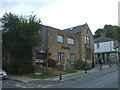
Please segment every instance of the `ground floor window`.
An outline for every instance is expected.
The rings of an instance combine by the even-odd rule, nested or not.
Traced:
[[[70,62],[74,62],[75,60],[75,55],[74,54],[70,54],[69,56],[69,60]]]
[[[62,53],[58,52],[58,61],[60,62],[64,62],[64,53]]]

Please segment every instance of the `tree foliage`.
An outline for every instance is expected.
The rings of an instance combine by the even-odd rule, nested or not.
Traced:
[[[103,29],[99,29],[95,31],[94,39],[95,38],[97,38],[101,36],[101,33],[105,32],[107,37],[114,38],[114,39],[118,39],[120,42],[120,38],[118,37],[120,34],[120,27],[111,25],[105,25]]]
[[[41,27],[40,20],[37,19],[35,15],[25,16],[20,15],[22,16],[15,15],[11,13],[5,13],[1,19],[0,21],[2,24],[1,23],[2,31],[2,57],[8,57],[8,54],[11,58],[10,59],[10,63],[8,64],[12,65],[9,67],[11,68],[10,71],[14,73],[18,73],[20,74],[27,73],[33,71],[33,61],[32,63],[33,57],[33,47],[37,45],[40,40],[40,37],[39,30],[41,30]],[[8,68],[7,69],[8,71]]]

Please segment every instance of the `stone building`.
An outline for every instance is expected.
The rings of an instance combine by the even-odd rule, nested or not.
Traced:
[[[93,35],[87,23],[85,24],[74,27],[70,27],[72,28],[65,29],[65,31],[73,33],[79,35],[80,43],[79,42],[80,51],[80,55],[79,59],[82,60],[84,60],[85,62],[85,60],[90,63],[94,61],[94,40]]]
[[[43,64],[44,61],[45,63],[47,59],[50,58],[51,58],[58,61],[58,63],[61,63],[66,66],[66,65],[75,61],[76,60],[85,60],[89,63],[91,63],[92,62],[94,58],[93,54],[94,50],[93,45],[94,47],[93,35],[90,30],[87,24],[83,24],[85,25],[81,25],[74,27],[62,30],[57,29],[49,26],[43,26],[43,28],[41,32],[40,33],[42,37],[42,41],[39,44],[37,48],[36,46],[36,63],[39,64]]]
[[[106,37],[106,34],[104,33],[102,33],[100,37],[96,38],[94,42],[95,42],[94,45],[95,59],[96,63],[99,63],[100,60],[103,60],[105,64],[106,63],[110,63],[110,62],[114,63],[119,62],[119,53],[120,55],[119,46],[119,42],[116,40],[112,38]]]

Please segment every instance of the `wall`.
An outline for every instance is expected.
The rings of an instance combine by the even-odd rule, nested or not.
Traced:
[[[93,56],[92,52],[94,51],[94,42],[93,35],[90,30],[91,29],[86,30],[88,29],[84,29],[84,31],[83,29],[81,33],[79,33],[81,37],[80,36],[81,42],[80,44],[82,56],[82,60],[87,60],[88,63],[91,63],[92,62],[94,58],[92,58],[93,57],[92,54]],[[86,49],[88,49],[86,48],[91,49],[91,54],[91,58],[88,59],[85,57],[88,57],[84,54],[86,54]],[[86,45],[88,44],[85,44],[85,35],[90,37],[90,44]]]
[[[95,53],[98,52],[102,52],[113,51],[117,51],[113,48],[114,46],[114,41],[109,41],[107,42],[103,42],[99,43],[99,48],[97,48],[97,43],[94,44]]]
[[[56,60],[58,60],[58,52],[64,53],[65,56],[64,57],[65,63],[67,63],[67,59],[68,59],[70,54],[73,53],[71,54],[75,54],[75,59],[78,60],[79,59],[79,55],[81,54],[79,50],[79,42],[81,41],[78,41],[79,37],[77,34],[73,34],[68,32],[64,32],[64,31],[49,27],[48,30],[48,46],[49,50],[48,48],[49,53],[51,53],[51,56],[49,56]],[[69,37],[74,38],[75,42],[75,45],[69,45],[67,42],[67,38]],[[64,43],[59,43],[57,40],[57,35],[59,34],[64,36]],[[66,46],[70,48],[71,49],[66,50],[68,49],[63,49],[60,47],[65,46]]]

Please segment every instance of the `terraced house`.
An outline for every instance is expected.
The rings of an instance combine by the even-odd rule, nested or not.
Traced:
[[[42,37],[42,40],[36,48],[35,59],[35,63],[38,65],[42,65],[44,66],[47,59],[50,58],[51,58],[58,61],[58,63],[62,63],[66,68],[67,66],[67,65],[75,61],[76,60],[83,60],[89,62],[87,63],[91,63],[94,59],[94,47],[93,34],[92,34],[90,29],[87,24],[82,24],[84,25],[81,25],[73,27],[67,29],[61,30],[48,26],[43,26],[43,30],[40,33]]]

